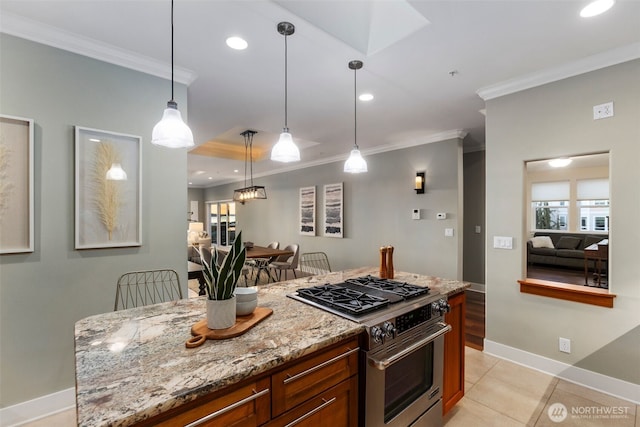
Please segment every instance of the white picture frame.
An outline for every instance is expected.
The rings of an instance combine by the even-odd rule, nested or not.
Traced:
[[[0,115],[0,237],[0,254],[10,254],[34,252],[34,119],[4,115]]]
[[[316,186],[300,187],[299,208],[299,231],[300,235],[315,236],[316,234]]]
[[[344,229],[343,222],[343,182],[340,183],[324,185],[324,236],[327,237],[342,238]]]
[[[85,249],[127,247],[142,246],[141,217],[141,159],[141,137],[132,135],[76,126],[75,131],[75,249]],[[106,178],[106,172],[114,163],[120,163],[127,176],[127,180],[113,181]]]

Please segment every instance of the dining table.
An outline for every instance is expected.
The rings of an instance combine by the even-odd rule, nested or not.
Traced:
[[[268,276],[268,280],[277,281],[270,273],[267,266],[281,256],[285,256],[289,257],[294,255],[294,252],[290,250],[276,249],[254,245],[246,248],[246,258],[255,261],[253,267],[257,269],[255,276],[255,280],[254,285],[257,285],[259,278],[260,272],[265,271]],[[229,251],[231,247],[229,246],[216,246],[218,252],[226,255]]]

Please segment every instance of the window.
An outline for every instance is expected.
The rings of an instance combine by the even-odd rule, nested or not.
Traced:
[[[579,213],[581,220],[581,225],[580,229],[584,231],[609,231],[609,179],[586,179],[577,181],[577,200]]]
[[[533,183],[531,187],[532,203],[532,216],[535,220],[534,224],[534,228],[538,230],[567,230],[569,226],[569,198],[570,192],[569,181],[557,181],[555,182],[541,182]]]
[[[549,201],[547,202],[533,202],[533,206],[535,218],[535,229],[540,230],[567,230],[568,203],[565,201]]]

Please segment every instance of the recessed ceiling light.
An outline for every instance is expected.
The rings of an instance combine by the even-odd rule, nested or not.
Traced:
[[[364,93],[359,96],[359,100],[364,101],[370,101],[374,99],[374,97],[372,94],[368,93]]]
[[[231,48],[237,50],[243,50],[247,48],[248,47],[248,43],[243,39],[239,37],[235,36],[226,39],[226,44]]]
[[[210,180],[214,179],[210,176],[210,177],[207,178]]]
[[[580,16],[585,18],[590,17],[596,16],[603,13],[611,8],[614,4],[616,0],[595,0],[590,3],[586,6],[580,11]]]
[[[102,140],[94,138],[90,138],[89,141],[94,142],[99,142]]]
[[[192,185],[193,183],[192,182],[188,182],[188,185]]]
[[[234,173],[238,173],[240,171],[238,169],[234,169]]]
[[[570,158],[561,158],[553,159],[549,161],[549,165],[552,167],[557,167],[555,168],[561,167],[565,167],[569,165],[572,161]]]

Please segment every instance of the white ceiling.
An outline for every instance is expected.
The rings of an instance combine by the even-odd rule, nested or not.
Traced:
[[[275,31],[278,21],[290,21],[297,29],[289,39],[288,124],[295,141],[302,141],[301,163],[283,165],[267,160],[254,163],[254,177],[345,158],[353,144],[353,73],[346,64],[355,58],[365,62],[358,74],[358,92],[371,92],[376,98],[368,103],[358,102],[358,142],[363,155],[465,135],[465,147],[470,150],[484,147],[484,100],[611,64],[640,57],[640,0],[619,0],[611,10],[601,16],[583,20],[577,14],[586,1],[561,0],[381,1],[301,1],[175,0],[175,58],[177,79],[188,84],[188,121],[198,145],[221,136],[227,141],[232,130],[257,129],[254,146],[274,144],[284,124],[284,37]],[[0,29],[5,32],[165,77],[170,76],[170,0],[1,0]],[[188,155],[189,180],[195,188],[242,179],[243,162]],[[233,51],[225,45],[226,37],[239,34],[250,43],[245,51]],[[158,120],[165,105],[158,105]],[[239,134],[236,143],[244,144]],[[167,84],[167,101],[171,91]]]

